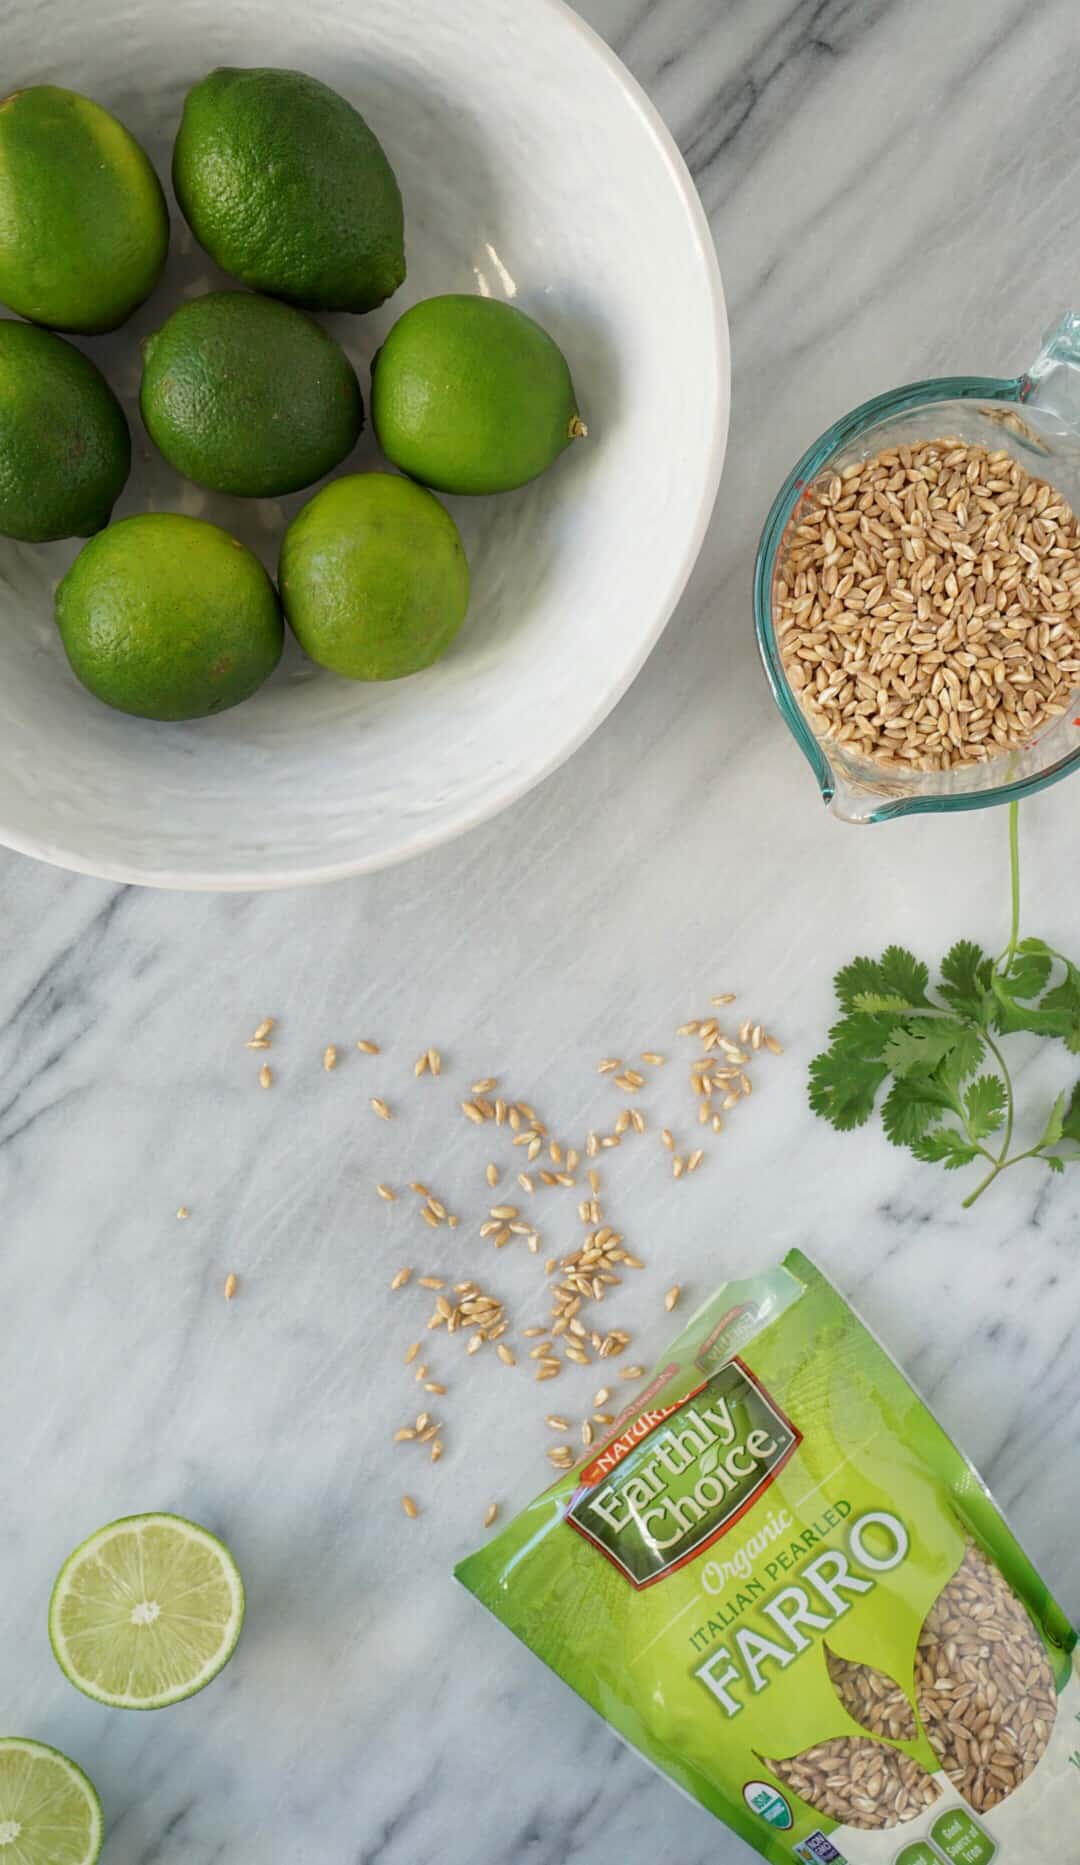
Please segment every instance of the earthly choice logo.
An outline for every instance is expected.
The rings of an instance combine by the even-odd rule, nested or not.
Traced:
[[[637,1590],[651,1585],[692,1559],[731,1528],[760,1497],[800,1444],[801,1436],[747,1367],[736,1357],[678,1403],[645,1410],[607,1444],[581,1475],[583,1487],[568,1512],[567,1523],[608,1558]]]

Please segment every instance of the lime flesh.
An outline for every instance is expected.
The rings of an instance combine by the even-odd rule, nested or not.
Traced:
[[[0,1861],[14,1865],[94,1865],[101,1851],[104,1830],[100,1802],[95,1790],[81,1769],[58,1751],[36,1741],[11,1737],[0,1739]]]
[[[91,1698],[115,1708],[156,1709],[188,1698],[212,1681],[233,1653],[244,1618],[244,1591],[240,1574],[227,1548],[204,1528],[170,1514],[148,1514],[122,1519],[100,1530],[72,1554],[57,1579],[50,1606],[49,1631],[55,1656],[69,1681]]]

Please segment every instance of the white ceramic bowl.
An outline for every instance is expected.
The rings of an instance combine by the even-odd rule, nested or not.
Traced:
[[[296,67],[327,81],[356,103],[383,141],[405,196],[408,280],[378,314],[326,320],[366,375],[384,332],[411,302],[441,291],[474,291],[510,299],[546,325],[567,353],[590,434],[535,485],[498,499],[448,501],[462,529],[474,577],[470,616],[442,664],[406,681],[367,687],[313,669],[290,642],[280,669],[253,700],[213,720],[170,726],[129,719],[96,703],[69,673],[52,621],[52,591],[78,546],[0,543],[0,842],[52,862],[111,878],[175,887],[255,888],[323,880],[380,867],[442,842],[497,812],[558,766],[598,725],[637,672],[667,622],[697,555],[714,502],[727,432],[730,353],[720,279],[707,223],[680,156],[657,114],[611,52],[558,0],[167,0],[99,0],[90,13],[71,0],[42,11],[23,0],[5,16],[5,78],[10,87],[52,81],[90,94],[115,112],[146,145],[164,180],[185,90],[216,64]],[[311,494],[258,503],[208,495],[184,481],[154,453],[137,414],[138,342],[184,297],[226,282],[195,245],[175,208],[169,270],[150,302],[119,334],[84,342],[126,402],[135,446],[132,479],[115,515],[150,509],[205,514],[254,546],[273,573],[282,526]],[[368,434],[341,471],[380,463]]]

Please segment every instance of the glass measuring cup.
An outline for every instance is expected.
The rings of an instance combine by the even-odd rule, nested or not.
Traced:
[[[1049,723],[1030,744],[982,763],[938,773],[880,767],[828,736],[803,708],[786,676],[775,631],[773,593],[789,530],[808,492],[824,476],[893,446],[952,435],[993,449],[1006,448],[1029,473],[1050,482],[1080,514],[1080,313],[1069,312],[1047,333],[1041,352],[1028,371],[1016,378],[947,377],[910,384],[868,401],[833,424],[800,459],[774,501],[761,535],[754,572],[755,625],[760,653],[775,700],[815,776],[822,798],[842,820],[858,823],[880,822],[915,813],[968,810],[1009,802],[1034,793],[1080,767],[1080,704]]]

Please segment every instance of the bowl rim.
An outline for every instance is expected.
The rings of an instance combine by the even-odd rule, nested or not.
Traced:
[[[175,869],[93,859],[55,839],[11,830],[0,815],[0,845],[53,866],[111,882],[186,892],[259,892],[324,884],[394,867],[442,846],[493,819],[535,789],[578,752],[619,703],[643,667],[675,611],[700,554],[713,514],[726,451],[731,404],[731,360],[729,326],[719,262],[707,215],[683,155],[657,107],[609,44],[564,0],[532,0],[537,8],[569,25],[589,53],[600,60],[621,87],[663,163],[683,207],[700,264],[700,276],[711,306],[716,358],[708,458],[693,519],[681,557],[673,567],[653,623],[611,687],[606,689],[573,735],[535,767],[519,773],[492,794],[473,800],[437,827],[417,832],[391,851],[349,855],[326,862],[297,862],[265,869]]]

